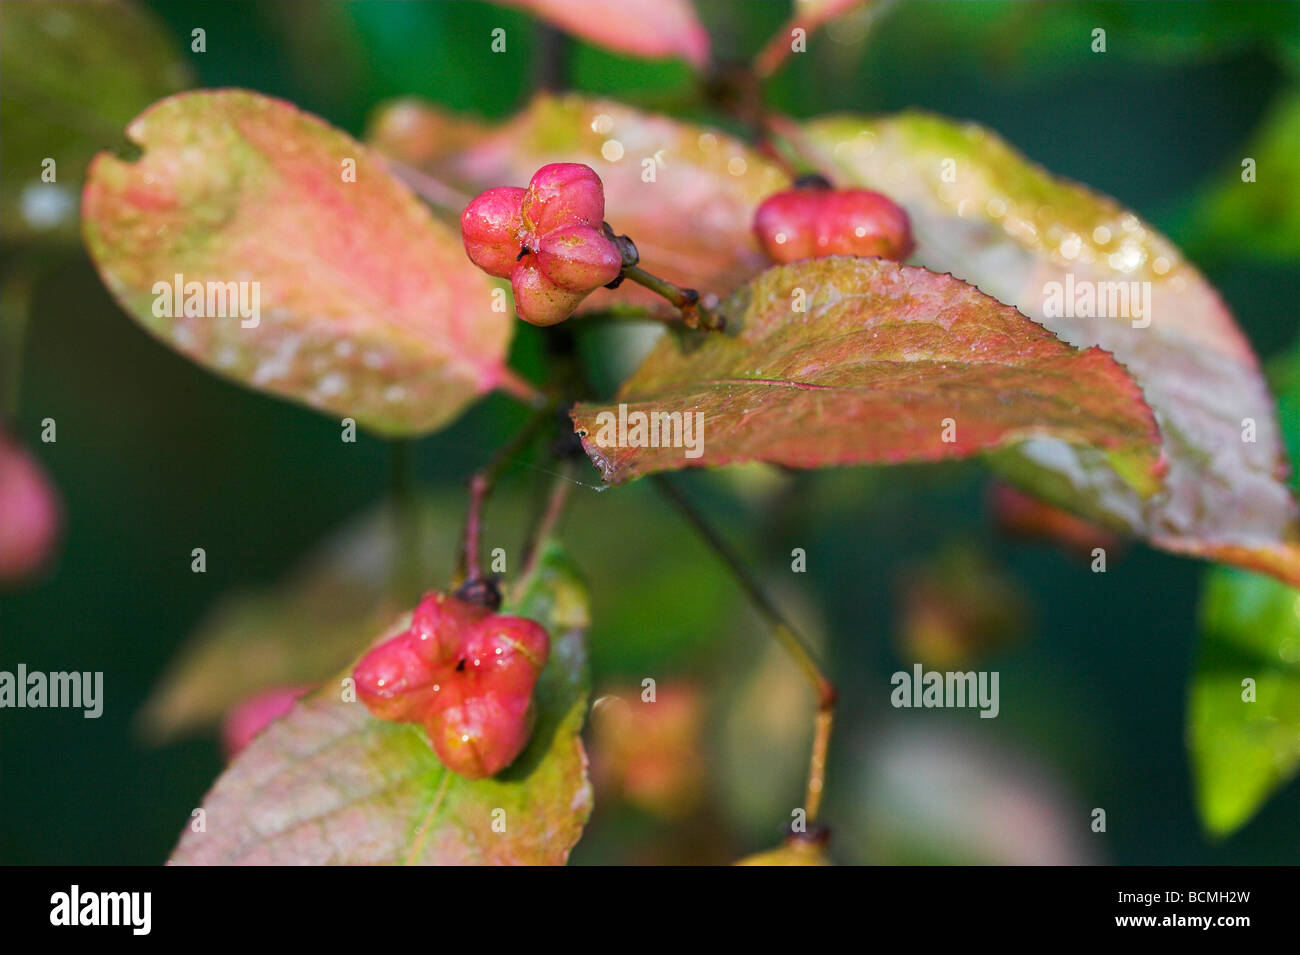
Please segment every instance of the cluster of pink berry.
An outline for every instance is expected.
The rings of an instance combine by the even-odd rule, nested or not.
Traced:
[[[756,212],[754,223],[755,234],[768,256],[778,263],[832,255],[873,256],[902,261],[912,252],[913,243],[908,216],[902,208],[880,193],[859,189],[835,190],[822,178],[814,176],[798,181],[794,188],[774,194],[764,201]]]
[[[409,628],[369,651],[355,667],[354,677],[359,698],[375,716],[385,720],[422,724],[441,762],[451,770],[470,779],[494,775],[512,763],[528,742],[535,717],[533,689],[549,654],[549,638],[544,628],[529,619],[495,614],[487,608],[439,593],[429,593],[418,605]]]
[[[518,316],[535,325],[550,325],[565,320],[592,291],[630,277],[659,291],[670,285],[635,268],[634,250],[627,262],[604,219],[605,205],[603,185],[595,171],[584,164],[552,163],[536,171],[527,188],[497,187],[479,194],[461,215],[462,237],[469,259],[489,274],[511,280]],[[753,228],[761,246],[773,261],[783,263],[835,254],[904,260],[914,248],[908,216],[902,208],[880,193],[860,189],[834,190],[820,175],[799,179],[792,188],[769,196],[756,211]],[[671,300],[684,312],[700,300],[697,291],[673,288]],[[720,318],[707,327],[721,329],[725,322]],[[618,240],[631,249],[624,236]]]
[[[605,203],[602,182],[594,170],[584,164],[554,163],[542,167],[533,176],[527,188],[500,187],[487,190],[475,198],[461,214],[463,244],[471,261],[491,275],[510,279],[519,316],[534,325],[551,325],[566,319],[592,291],[617,279],[624,264],[619,250],[603,230]]]

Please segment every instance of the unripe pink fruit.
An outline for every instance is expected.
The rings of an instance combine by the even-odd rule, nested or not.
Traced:
[[[618,251],[599,229],[588,225],[573,225],[554,229],[543,237],[537,249],[538,264],[542,272],[557,286],[570,291],[585,292],[612,282],[622,270],[622,260]]]
[[[789,190],[773,194],[761,204],[755,213],[754,226],[757,237],[770,258],[779,262],[788,262],[813,257],[817,254],[815,213],[817,204],[807,191],[800,190]]]
[[[421,600],[409,629],[370,650],[353,670],[359,698],[379,718],[422,724],[438,757],[449,769],[471,779],[494,775],[513,762],[527,744],[535,717],[532,694],[549,652],[549,637],[539,624],[522,618],[495,614],[482,607],[433,592]]]
[[[520,317],[534,325],[546,326],[558,323],[570,316],[588,293],[570,291],[559,287],[545,275],[535,256],[529,255],[519,262],[511,277],[516,309]]]
[[[902,208],[881,194],[864,190],[847,190],[829,193],[823,201],[816,227],[818,254],[873,256],[897,260],[905,259],[912,251],[913,245],[908,216]]]
[[[0,433],[0,583],[17,583],[34,575],[49,561],[55,549],[61,526],[61,508],[57,495],[36,459],[14,441]]]
[[[490,274],[511,279],[518,315],[534,325],[551,325],[567,318],[590,292],[615,280],[623,269],[619,250],[603,230],[604,203],[603,186],[595,171],[582,164],[554,163],[537,170],[527,189],[500,187],[481,193],[466,208],[461,216],[463,242],[471,261]]]
[[[577,224],[595,226],[598,230],[604,218],[605,203],[602,182],[594,170],[584,164],[570,163],[553,163],[542,167],[533,175],[522,203],[522,213],[527,229],[539,236],[561,227]]]
[[[865,190],[839,190],[813,186],[786,190],[772,195],[759,206],[754,219],[755,234],[770,259],[784,263],[808,258],[832,255],[874,256],[897,260],[905,259],[912,252],[913,244],[909,219],[902,208],[881,194]]]
[[[514,187],[500,187],[487,190],[474,199],[462,213],[461,220],[463,243],[472,262],[489,274],[497,277],[508,278],[513,270],[524,234],[520,207],[526,190]]]

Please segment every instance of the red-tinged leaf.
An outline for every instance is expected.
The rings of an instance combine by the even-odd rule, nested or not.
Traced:
[[[552,650],[535,691],[538,719],[529,744],[517,760],[495,777],[473,780],[451,773],[435,757],[422,727],[378,720],[359,702],[344,702],[336,680],[277,720],[241,751],[204,800],[204,830],[187,829],[171,859],[172,864],[563,864],[580,836],[593,803],[580,734],[586,711],[588,691],[583,633],[588,622],[586,589],[556,545],[548,545],[535,573],[511,593],[506,611],[540,621],[551,634]],[[409,624],[409,614],[385,635]]]
[[[666,335],[608,406],[581,403],[571,412],[578,435],[608,482],[616,483],[656,471],[758,460],[798,468],[959,458],[1039,437],[1051,437],[1097,450],[1146,494],[1157,489],[1160,439],[1151,411],[1125,370],[1101,349],[1075,350],[1010,308],[951,277],[875,258],[829,257],[769,269],[721,305],[729,331],[688,338]],[[634,432],[637,412],[644,416],[681,413],[675,432],[651,446],[650,432]]]
[[[600,175],[605,188],[606,218],[617,233],[626,233],[636,242],[643,267],[680,285],[721,294],[735,288],[768,264],[753,236],[753,213],[764,198],[788,184],[788,177],[778,166],[733,137],[670,118],[643,113],[615,102],[570,96],[539,96],[527,110],[490,132],[411,99],[383,106],[372,124],[370,139],[380,151],[432,178],[432,190],[413,178],[412,185],[434,203],[445,203],[447,183],[465,191],[467,199],[482,189],[504,185],[524,186],[540,166],[557,161],[586,163]],[[663,301],[631,282],[615,291],[599,289],[584,302],[583,310],[599,310],[621,302],[656,305]]]
[[[615,5],[606,0],[494,0],[499,3],[524,9],[562,29],[590,42],[614,51],[646,59],[680,57],[701,70],[709,60],[710,41],[689,0],[620,0]]]
[[[1133,492],[1095,452],[1054,442],[1032,442],[998,458],[998,467],[1016,483],[1090,519],[1141,536],[1162,548],[1259,569],[1300,584],[1300,524],[1294,499],[1285,484],[1287,469],[1275,408],[1253,352],[1218,294],[1169,241],[1114,201],[1045,172],[986,129],[924,114],[909,113],[886,118],[832,117],[805,124],[777,123],[788,143],[836,182],[883,190],[910,212],[917,243],[913,261],[961,277],[1035,319],[1072,344],[1105,348],[1133,374],[1159,421],[1169,468],[1163,492],[1146,500]],[[1107,306],[1093,306],[1094,317],[1077,317],[1088,289]],[[1138,283],[1127,310],[1118,295],[1121,286],[1100,283]]]
[[[329,125],[281,101],[239,90],[191,92],[161,100],[131,123],[126,134],[144,150],[135,162],[102,153],[91,164],[82,201],[85,241],[105,282],[131,316],[158,337],[200,364],[236,381],[342,416],[389,435],[424,433],[448,423],[473,399],[500,384],[513,317],[492,309],[492,283],[466,259],[458,233],[435,219],[410,191],[388,173],[384,159]],[[213,316],[164,317],[176,275],[204,289],[203,310]],[[242,311],[206,295],[217,285],[245,294]]]

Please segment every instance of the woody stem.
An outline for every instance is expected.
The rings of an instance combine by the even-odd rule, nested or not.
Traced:
[[[817,701],[817,708],[804,807],[809,822],[814,821],[819,811],[825,780],[825,767],[833,721],[833,711],[836,695],[835,687],[823,673],[809,644],[788,621],[742,559],[680,491],[677,487],[661,474],[653,478],[658,490],[674,505],[731,572],[757,611],[764,619],[778,642],[794,660],[811,686]]]

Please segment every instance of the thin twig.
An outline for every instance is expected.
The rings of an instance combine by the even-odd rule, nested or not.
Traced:
[[[533,440],[552,415],[552,410],[549,406],[535,411],[509,441],[498,449],[486,465],[470,477],[469,484],[470,496],[462,546],[460,566],[460,577],[469,583],[482,578],[480,555],[483,510],[501,474],[509,463]]]
[[[546,540],[550,537],[564,513],[574,481],[574,461],[566,460],[560,463],[560,469],[552,483],[545,508],[530,533],[525,549],[525,555],[521,566],[520,579],[526,579],[530,575],[536,564]]]
[[[833,722],[833,711],[836,695],[835,687],[823,673],[809,644],[788,621],[741,558],[672,482],[662,475],[655,475],[653,479],[658,490],[674,505],[731,572],[784,649],[793,657],[812,687],[817,703],[817,712],[807,785],[805,811],[809,822],[814,821],[819,810],[824,787],[826,759]]]

